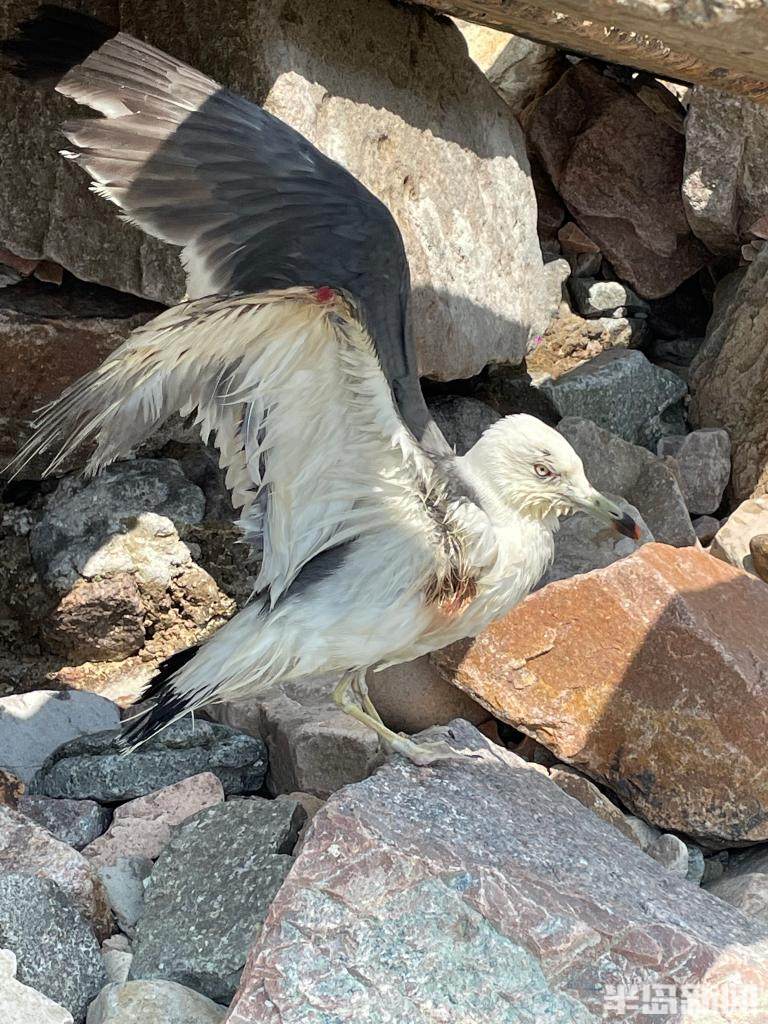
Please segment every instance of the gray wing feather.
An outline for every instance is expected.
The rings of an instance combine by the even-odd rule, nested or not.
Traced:
[[[95,181],[96,190],[120,206],[127,218],[153,235],[182,247],[191,298],[214,293],[255,292],[291,286],[334,287],[352,295],[376,346],[378,356],[404,421],[417,437],[441,447],[442,438],[429,417],[418,383],[416,360],[408,324],[409,271],[401,234],[388,209],[344,168],[326,156],[286,123],[154,47],[121,32],[65,75],[57,87],[60,92],[105,114],[103,119],[68,121],[62,128],[73,148],[65,154],[85,168]]]

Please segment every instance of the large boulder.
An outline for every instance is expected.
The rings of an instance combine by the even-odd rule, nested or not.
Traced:
[[[383,0],[346,0],[330,5],[286,5],[284,0],[266,0],[256,8],[247,0],[217,0],[182,11],[174,0],[121,4],[121,27],[182,58],[292,124],[329,155],[344,164],[390,207],[403,232],[414,283],[413,314],[422,373],[446,379],[470,376],[494,359],[520,362],[529,339],[544,329],[560,298],[560,277],[543,266],[536,232],[536,210],[523,137],[517,122],[468,54],[459,30],[448,21]],[[178,301],[185,290],[174,251],[119,222],[115,210],[89,193],[86,176],[58,156],[60,121],[72,114],[71,103],[19,84],[6,75],[0,84],[0,146],[8,172],[0,185],[0,240],[21,257],[49,256],[80,277],[166,302]],[[0,11],[0,36],[6,37],[16,22],[35,8],[29,0],[14,0]],[[115,7],[106,0],[89,0],[82,6],[112,21]]]
[[[537,739],[563,760],[610,787],[631,810],[662,828],[727,845],[768,840],[768,783],[763,772],[765,731],[768,725],[768,588],[762,582],[698,549],[647,544],[632,556],[595,572],[554,583],[532,595],[473,640],[457,644],[431,656],[446,675],[503,720]]]
[[[768,408],[765,397],[768,387],[768,247],[761,251],[742,277],[729,282],[729,289],[722,297],[716,321],[699,359],[692,365],[691,388],[693,398],[690,411],[691,421],[698,427],[723,427],[729,432],[732,446],[732,491],[737,500],[768,493]]]
[[[749,983],[763,999],[768,991],[768,929],[665,870],[630,841],[519,758],[490,744],[465,722],[451,725],[458,746],[476,748],[476,758],[461,757],[426,770],[394,758],[369,779],[336,793],[316,815],[253,949],[227,1024],[313,1024],[321,1019],[340,1024],[414,1024],[418,1021],[589,1024],[619,1016],[621,995],[636,978],[654,990],[680,991],[681,987],[722,983],[730,990]],[[673,1010],[653,1018],[668,1024],[681,1019]]]
[[[15,954],[9,950],[0,950],[0,1019],[8,1021],[14,1020],[14,1024],[73,1024],[73,1017],[69,1011],[34,989],[16,980],[17,962]]]
[[[756,569],[752,547],[752,539],[768,533],[768,493],[760,497],[742,502],[732,513],[717,532],[712,542],[710,550],[711,554],[733,565],[759,575]]]
[[[666,296],[705,265],[709,257],[702,244],[691,234],[680,195],[685,144],[681,133],[627,87],[601,73],[590,61],[583,61],[570,68],[550,91],[535,103],[527,123],[529,143],[547,171],[575,221],[598,246],[622,280],[626,280],[642,298]]]

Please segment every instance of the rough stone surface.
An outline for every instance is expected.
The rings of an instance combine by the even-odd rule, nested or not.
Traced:
[[[101,940],[112,931],[112,920],[106,894],[95,872],[81,854],[63,842],[56,839],[45,829],[8,807],[0,806],[0,870],[36,876],[54,882],[88,922]]]
[[[144,909],[144,881],[151,873],[153,864],[149,858],[135,857],[122,857],[111,863],[96,866],[96,872],[106,892],[111,907],[120,929],[131,938],[134,934],[135,925]]]
[[[593,280],[588,277],[576,276],[570,281],[569,288],[579,313],[587,317],[628,317],[648,310],[648,304],[636,296],[633,291],[618,281]]]
[[[719,878],[704,883],[708,891],[722,900],[738,908],[741,912],[768,924],[768,850],[763,847],[732,857]]]
[[[475,443],[484,431],[500,418],[496,411],[474,398],[458,396],[447,396],[431,400],[428,404],[435,421],[449,443],[459,455],[464,455]]]
[[[680,437],[671,436],[661,437],[657,454],[674,458],[679,484],[691,514],[702,515],[714,513],[719,507],[730,476],[730,441],[726,431],[712,428],[695,431]]]
[[[712,516],[702,516],[693,520],[693,526],[697,537],[700,543],[706,547],[710,545],[720,528],[720,521]]]
[[[257,700],[213,705],[210,710],[217,719],[251,735],[262,737],[268,751],[267,787],[271,793],[288,793],[298,790],[324,798],[342,786],[365,778],[380,763],[379,742],[375,733],[339,709],[331,699],[331,692],[338,679],[326,676],[273,687]]]
[[[58,840],[80,850],[98,838],[109,826],[112,816],[111,812],[94,801],[88,800],[54,799],[44,796],[26,795],[19,801],[18,809],[22,814],[47,830]]]
[[[425,770],[395,758],[368,780],[336,793],[316,816],[253,950],[227,1024],[308,1024],[326,1017],[340,1024],[399,1024],[430,1020],[515,1023],[538,1020],[553,1024],[594,1024],[605,1017],[608,986],[626,984],[629,976],[650,984],[680,985],[725,979],[733,986],[748,980],[763,992],[768,986],[768,929],[665,871],[630,842],[513,755],[493,746],[464,722],[452,724],[459,745],[485,749],[486,760],[458,759]],[[657,1017],[667,1024],[678,1018],[671,1013]]]
[[[611,527],[584,513],[577,513],[561,521],[560,527],[555,537],[555,554],[553,563],[537,585],[537,590],[555,580],[565,579],[577,574],[604,567],[634,552],[643,544],[655,540],[637,509],[622,498],[611,495],[618,505],[635,519],[642,531],[639,541],[621,535]]]
[[[24,795],[26,791],[26,786],[19,778],[12,773],[0,768],[0,803],[13,808],[17,807],[20,800]]]
[[[102,950],[102,960],[107,977],[110,984],[119,984],[121,985],[127,981],[133,956],[130,952],[118,950]]]
[[[73,1024],[73,1017],[68,1010],[49,999],[41,993],[15,980],[17,966],[16,955],[9,950],[0,950],[0,1019],[11,1024]]]
[[[720,294],[715,323],[708,329],[705,345],[691,369],[691,423],[697,427],[718,427],[726,429],[731,439],[733,468],[731,488],[736,501],[768,493],[768,408],[764,399],[768,389],[768,247],[752,262],[744,275],[729,282]]]
[[[458,717],[477,725],[489,718],[487,710],[449,684],[433,665],[428,656],[424,656],[411,662],[386,668],[379,672],[369,672],[367,678],[369,693],[377,710],[385,724],[396,732],[414,733],[434,725],[443,725]]]
[[[196,991],[170,981],[154,980],[128,981],[124,984],[112,984],[104,988],[92,1005],[89,1011],[87,1024],[180,1024],[219,1024],[226,1013],[226,1008],[208,999]]]
[[[768,532],[751,537],[750,542],[750,553],[754,571],[763,581],[768,583]]]
[[[768,211],[768,175],[765,164],[765,151],[768,144],[768,110],[764,105],[714,89],[698,87],[692,90],[685,125],[686,153],[682,192],[688,220],[694,232],[712,252],[737,255],[741,245],[751,239],[750,226]]]
[[[569,417],[562,420],[558,428],[571,444],[583,461],[586,473],[593,485],[602,492],[621,496],[640,512],[641,517],[656,540],[677,546],[694,545],[696,537],[682,493],[672,470],[647,450],[627,442],[587,420]]]
[[[83,854],[93,863],[100,866],[117,863],[120,858],[141,858],[156,859],[168,841],[175,827],[202,809],[224,801],[224,789],[218,777],[209,771],[182,780],[170,786],[123,804],[115,810],[112,823],[107,832],[89,845]]]
[[[223,725],[186,718],[168,727],[128,756],[123,755],[117,744],[118,731],[106,731],[64,744],[46,761],[31,783],[30,791],[48,796],[98,800],[107,803],[121,802],[143,796],[199,773],[211,772],[219,778],[226,793],[256,792],[260,787],[266,773],[266,752],[264,744],[257,738],[239,733]]]
[[[546,391],[562,417],[573,416],[586,418],[628,441],[650,447],[665,433],[684,433],[684,426],[678,404],[686,393],[686,385],[674,373],[654,367],[641,352],[617,348],[604,351],[589,361],[551,381],[542,382],[541,387]]]
[[[632,815],[626,815],[624,820],[626,825],[631,829],[634,834],[638,844],[646,852],[650,845],[662,834],[660,829],[650,824],[642,819]]]
[[[469,60],[459,29],[427,12],[373,0],[362,11],[356,0],[344,0],[328,8],[295,4],[286,17],[285,0],[266,0],[255,9],[247,0],[222,0],[181,10],[175,0],[161,0],[149,8],[139,3],[121,6],[121,26],[264,105],[353,172],[390,207],[403,232],[414,286],[413,314],[422,372],[451,379],[470,376],[491,360],[521,361],[528,339],[544,328],[560,297],[543,266],[536,231],[535,205],[522,131],[481,71]],[[59,123],[71,114],[70,104],[46,91],[34,94],[4,75],[0,108],[6,111],[0,145],[13,174],[5,174],[0,199],[0,239],[19,256],[47,255],[80,277],[167,302],[179,301],[185,289],[174,253],[121,222],[110,205],[88,193],[86,175],[59,157]],[[31,11],[28,0],[15,0],[0,11],[0,36],[5,39],[14,25]],[[106,0],[90,0],[84,5],[113,24],[116,8]],[[450,185],[434,168],[450,167]]]
[[[69,1011],[77,1024],[84,1024],[87,1007],[107,981],[97,942],[87,924],[59,887],[51,881],[21,874],[3,873],[0,877],[0,948],[10,949],[17,956],[17,981],[37,990]]]
[[[588,319],[575,315],[568,309],[562,309],[544,334],[536,340],[526,359],[526,366],[533,377],[538,380],[548,377],[556,378],[593,358],[606,349],[639,347],[644,341],[648,332],[647,320],[601,317]]]
[[[642,845],[634,829],[626,823],[625,817],[619,808],[602,793],[595,784],[567,765],[557,765],[549,770],[550,777],[562,791],[575,799],[638,846]]]
[[[475,638],[431,655],[442,671],[500,718],[543,743],[560,758],[611,788],[628,808],[659,827],[727,845],[768,840],[768,786],[763,779],[764,737],[768,719],[768,590],[763,583],[693,547],[680,549],[650,543],[628,558],[593,573],[558,582],[534,594]]]
[[[675,835],[664,833],[653,841],[647,848],[648,855],[661,864],[667,869],[683,878],[687,876],[689,865],[689,854],[685,843]]]
[[[27,783],[50,754],[61,744],[80,736],[116,727],[120,720],[117,706],[104,698],[90,693],[71,691],[38,690],[34,692],[0,698],[0,763]]]
[[[292,863],[290,855],[306,815],[298,803],[285,799],[271,801],[255,798],[224,803],[207,809],[179,827],[155,865],[146,888],[144,912],[137,924],[131,973],[133,978],[162,978],[187,984],[218,1002],[229,1003],[235,993],[251,942],[258,934],[267,910]]]
[[[575,221],[594,240],[620,277],[645,299],[668,295],[707,262],[707,252],[690,231],[680,195],[685,145],[682,135],[624,85],[604,75],[588,60],[571,67],[548,93],[537,101],[527,123],[529,144],[546,169]]]
[[[710,547],[710,554],[731,564],[757,574],[750,545],[753,538],[768,532],[768,494],[755,499],[744,501],[729,517],[717,533]]]

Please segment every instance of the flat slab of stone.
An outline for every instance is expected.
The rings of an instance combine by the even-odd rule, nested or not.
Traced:
[[[118,727],[120,720],[117,704],[95,694],[78,691],[37,690],[33,692],[0,698],[0,767],[6,768],[27,783],[51,753],[64,743],[79,736]]]
[[[322,1019],[337,1024],[425,1024],[431,1022],[594,1024],[607,1018],[619,986],[630,982],[674,986],[722,981],[731,986],[753,985],[768,998],[768,929],[666,871],[632,843],[515,756],[492,746],[465,722],[451,724],[458,745],[486,751],[486,758],[449,761],[424,769],[394,758],[368,779],[334,794],[315,816],[292,869],[273,904],[264,928],[254,946],[227,1024],[315,1024]],[[680,1022],[677,1013],[659,1014],[661,1024]]]
[[[88,1024],[220,1024],[226,1013],[226,1008],[208,999],[199,993],[170,981],[154,980],[142,980],[109,985],[104,988],[89,1009]]]
[[[663,829],[727,845],[768,840],[768,780],[764,768],[765,737],[768,726],[768,589],[763,582],[697,549],[647,544],[634,554],[606,568],[555,583],[529,596],[507,615],[476,637],[434,653],[431,657],[453,682],[489,708],[494,715],[537,739],[560,758],[612,789],[629,809]]]
[[[18,809],[23,815],[49,831],[56,839],[73,847],[77,850],[81,850],[102,835],[109,825],[112,818],[112,811],[91,800],[54,799],[42,796],[26,795],[18,802]]]
[[[22,984],[15,979],[17,964],[15,954],[9,950],[0,950],[0,1020],[17,1024],[73,1024],[73,1018],[70,1012],[34,989]]]
[[[259,791],[266,773],[266,748],[260,739],[240,733],[226,726],[198,719],[194,722],[188,717],[168,727],[127,756],[118,748],[118,731],[107,731],[78,739],[60,746],[36,774],[30,785],[30,792],[47,796],[97,800],[106,803],[117,803],[143,796],[199,773],[210,772],[219,778],[227,795]]]

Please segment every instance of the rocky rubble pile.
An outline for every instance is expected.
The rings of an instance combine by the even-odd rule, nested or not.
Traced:
[[[259,100],[357,173],[392,209],[402,228],[414,276],[413,316],[425,393],[437,423],[460,454],[499,416],[528,411],[555,426],[580,454],[590,480],[639,520],[640,539],[623,538],[579,514],[562,522],[553,564],[530,598],[475,639],[372,676],[369,690],[387,725],[412,734],[438,724],[463,755],[428,769],[382,753],[376,737],[329,701],[332,677],[297,682],[173,727],[126,759],[114,741],[122,715],[163,658],[206,637],[248,599],[259,558],[241,544],[215,454],[181,421],[166,425],[146,446],[93,481],[81,478],[84,450],[43,480],[44,463],[30,463],[4,490],[0,507],[0,1019],[19,1024],[279,1024],[542,1020],[571,1024],[634,1019],[627,986],[675,993],[676,1007],[654,1019],[679,1022],[681,993],[722,990],[737,1003],[714,1019],[732,1024],[768,1022],[768,799],[763,758],[768,715],[768,335],[763,301],[768,275],[765,107],[700,86],[688,90],[608,64],[380,0],[335,6],[262,3],[257,26],[248,3],[122,5],[121,24]],[[184,288],[174,252],[121,224],[54,155],[64,105],[0,76],[0,138],[8,158],[0,178],[0,345],[10,384],[0,399],[0,453],[10,457],[29,433],[34,410],[89,369]],[[0,11],[0,35],[29,8],[15,0]]]

